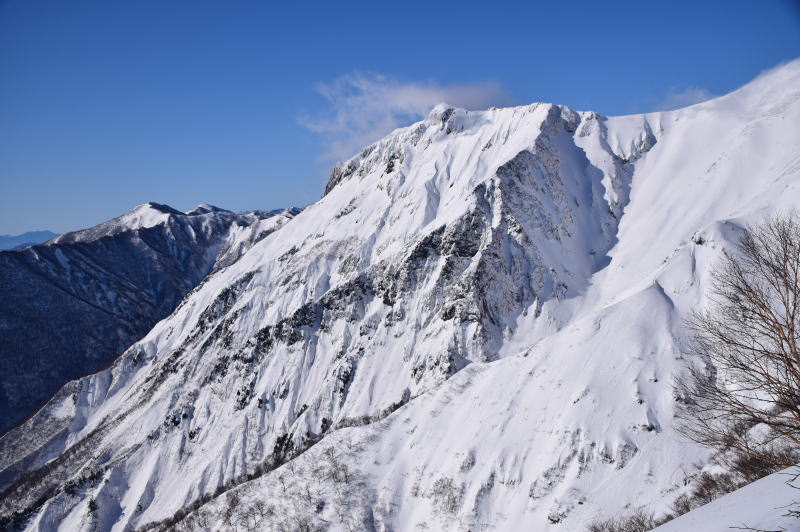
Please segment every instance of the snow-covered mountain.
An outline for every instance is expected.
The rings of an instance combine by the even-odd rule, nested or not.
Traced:
[[[238,214],[204,205],[185,214],[163,205],[151,203],[138,207],[123,216],[88,229],[62,235],[46,243],[21,250],[0,252],[0,431],[23,419],[67,382],[104,368],[134,342],[140,339],[161,319],[169,315],[188,292],[198,284],[211,269],[233,262],[256,241],[278,228],[296,212]]]
[[[708,273],[723,248],[733,245],[743,224],[800,201],[800,61],[769,72],[731,95],[677,111],[611,118],[545,103],[476,112],[439,105],[423,122],[398,130],[334,169],[324,197],[209,278],[108,369],[68,384],[28,422],[0,438],[0,515],[26,528],[45,530],[122,530],[183,524],[189,529],[346,530],[580,530],[588,521],[643,504],[662,511],[708,457],[706,452],[680,439],[673,429],[673,376],[684,368],[681,319],[703,303]]]

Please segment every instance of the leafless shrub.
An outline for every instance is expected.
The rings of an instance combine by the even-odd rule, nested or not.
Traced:
[[[226,508],[224,517],[224,521],[234,527],[238,521],[238,517],[236,514],[237,509],[241,503],[241,498],[239,494],[236,490],[232,490],[226,497]]]
[[[641,507],[636,509],[629,515],[622,517],[616,517],[605,520],[596,521],[588,525],[587,532],[646,532],[668,521],[671,516],[667,518],[655,519],[653,513],[648,511],[645,508]]]
[[[795,212],[773,217],[744,231],[737,251],[724,254],[721,266],[712,272],[711,304],[708,310],[693,313],[687,323],[691,336],[688,351],[706,363],[691,365],[686,376],[676,383],[676,399],[680,402],[678,430],[689,439],[717,451],[716,460],[726,466],[727,472],[713,473],[703,472],[693,480],[691,489],[675,498],[671,513],[656,519],[641,507],[629,515],[591,523],[588,532],[638,532],[648,530],[716,499],[762,477],[800,461],[800,220]]]
[[[431,496],[436,507],[442,512],[452,514],[456,514],[460,507],[463,494],[463,486],[457,486],[455,482],[449,477],[442,477],[435,482],[431,490]]]
[[[768,473],[797,463],[800,446],[800,298],[800,221],[795,213],[773,217],[743,232],[738,251],[725,254],[720,268],[712,272],[711,306],[707,311],[694,313],[688,323],[692,336],[689,351],[706,361],[705,365],[691,365],[687,377],[677,382],[676,397],[681,403],[679,430],[689,439],[735,457],[749,457],[760,472]]]
[[[349,484],[351,475],[345,463],[339,460],[336,454],[336,450],[332,447],[325,448],[323,455],[327,462],[329,476],[334,482],[339,483],[344,482],[345,484]]]

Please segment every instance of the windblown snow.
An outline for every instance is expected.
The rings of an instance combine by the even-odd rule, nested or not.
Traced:
[[[451,530],[581,530],[589,521],[644,504],[662,512],[709,458],[707,452],[681,439],[674,430],[673,378],[686,367],[682,319],[704,304],[709,272],[723,249],[734,245],[743,226],[800,202],[800,62],[796,61],[765,74],[728,96],[676,111],[613,118],[545,103],[475,112],[441,105],[421,122],[396,131],[335,168],[324,197],[216,272],[107,370],[66,385],[33,419],[0,439],[0,514],[36,530],[130,530],[173,517],[181,509],[210,529]],[[161,217],[153,207],[135,219],[144,226]]]

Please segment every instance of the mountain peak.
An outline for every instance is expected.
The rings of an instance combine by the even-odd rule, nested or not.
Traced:
[[[232,212],[225,209],[220,208],[211,204],[203,203],[191,210],[186,212],[185,214],[191,216],[205,214],[213,212]]]
[[[86,229],[65,233],[52,241],[61,244],[79,242],[89,242],[107,236],[112,236],[123,232],[153,227],[163,223],[175,216],[184,217],[186,214],[168,205],[155,202],[148,202],[135,207],[130,211],[120,216]]]
[[[433,107],[428,114],[428,119],[438,119],[445,115],[451,114],[457,108],[453,106],[444,102],[441,102]]]
[[[159,212],[165,214],[176,214],[180,215],[184,213],[168,205],[155,202],[148,202],[134,208],[131,213],[138,211],[145,210],[151,210]]]

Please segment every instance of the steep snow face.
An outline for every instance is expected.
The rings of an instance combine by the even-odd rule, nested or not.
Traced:
[[[121,522],[141,524],[161,517],[268,460],[283,460],[335,426],[386,411],[439,384],[471,362],[496,360],[521,314],[536,316],[547,301],[564,301],[581,293],[611,247],[631,168],[612,152],[603,150],[604,126],[595,127],[598,160],[594,163],[577,143],[591,141],[575,132],[583,117],[561,106],[539,104],[477,113],[449,108],[437,108],[425,121],[392,134],[346,164],[326,196],[227,268],[218,272],[108,371],[71,386],[30,424],[55,427],[45,435],[28,429],[49,451],[27,457],[28,467],[41,465],[72,444],[104,452],[132,488],[125,493],[127,511]],[[102,466],[62,455],[72,475]],[[9,446],[5,464],[19,460],[20,445]],[[26,498],[42,492],[19,486]],[[54,431],[70,422],[69,437]],[[170,467],[164,460],[177,451]]]
[[[212,528],[229,528],[244,508],[263,530],[300,523],[329,528],[404,529],[577,529],[600,513],[617,513],[628,504],[668,504],[672,491],[705,454],[677,438],[672,428],[672,376],[683,368],[680,319],[703,302],[704,281],[720,250],[734,242],[742,223],[797,202],[800,63],[793,63],[728,96],[676,112],[609,118],[547,104],[474,112],[438,106],[425,121],[397,131],[336,168],[323,198],[208,280],[108,370],[66,386],[37,416],[0,439],[0,513],[18,511],[29,528],[122,530],[165,518],[201,497],[233,488],[239,498],[220,496],[195,513]],[[272,504],[272,511],[259,511],[258,501]]]
[[[234,261],[257,240],[280,226],[293,216],[293,212],[273,215],[255,214],[241,215],[215,208],[187,215],[165,206],[147,203],[125,215],[87,230],[63,235],[45,244],[20,251],[0,253],[0,427],[1,431],[28,415],[67,382],[103,368],[151,329],[156,322],[170,314],[187,292],[199,283],[212,267],[221,267]]]
[[[233,264],[246,252],[257,243],[281,228],[288,221],[301,212],[301,208],[290,208],[270,211],[255,211],[243,215],[248,223],[234,223],[229,227],[224,241],[218,251],[211,271],[215,272]],[[204,204],[186,213],[190,215],[225,212],[230,212]],[[201,209],[209,209],[205,212],[200,212]]]

